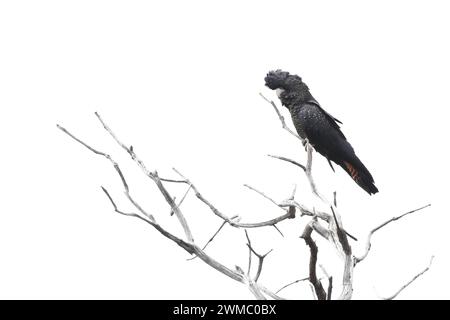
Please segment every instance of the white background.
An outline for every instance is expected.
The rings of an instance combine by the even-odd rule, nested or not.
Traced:
[[[153,185],[101,128],[93,113],[98,111],[127,145],[131,143],[149,168],[174,179],[173,166],[189,177],[210,201],[228,215],[241,214],[243,221],[260,221],[277,216],[283,212],[243,186],[245,182],[281,201],[289,195],[294,184],[298,184],[297,200],[309,206],[321,207],[311,196],[303,174],[294,167],[265,156],[270,153],[291,157],[304,163],[305,153],[298,141],[282,130],[273,110],[257,93],[276,99],[275,93],[265,88],[263,79],[268,70],[281,68],[300,75],[324,108],[343,122],[343,130],[359,156],[373,174],[380,193],[369,197],[339,167],[334,174],[322,157],[314,155],[314,173],[321,191],[328,196],[338,190],[338,203],[347,229],[361,240],[352,246],[359,253],[368,230],[391,217],[431,202],[431,207],[383,229],[373,237],[373,248],[368,258],[355,269],[355,299],[373,299],[393,293],[436,256],[432,269],[399,296],[404,299],[449,298],[448,207],[448,124],[450,55],[448,5],[445,1],[292,1],[229,1],[220,3],[209,1],[3,1],[0,6],[0,87],[1,125],[0,298],[38,298],[239,299],[254,298],[245,287],[196,260],[187,262],[188,254],[141,221],[115,214],[99,186],[106,186],[123,210],[131,210],[112,166],[104,159],[89,152],[56,129],[57,122],[99,149],[112,154],[126,173],[134,195],[167,229],[182,237],[182,230]],[[249,231],[257,251],[276,250],[267,257],[261,282],[274,290],[293,280],[307,276],[309,252],[299,236],[306,219],[281,222],[284,239],[272,228]],[[232,269],[236,264],[246,269],[247,253],[243,231],[227,226],[206,251]],[[221,222],[191,195],[182,207],[199,244],[205,243]],[[339,272],[340,262],[327,244],[318,240],[320,260],[330,272]],[[312,298],[306,282],[281,292],[288,298]],[[169,188],[179,200],[185,188],[178,186]]]

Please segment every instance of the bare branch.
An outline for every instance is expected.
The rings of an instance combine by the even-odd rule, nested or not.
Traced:
[[[276,206],[282,209],[283,210],[287,211],[288,209],[281,207],[280,207],[278,203],[264,193],[251,186],[247,184],[244,184],[244,186],[253,191],[257,193],[263,197],[268,200]]]
[[[305,228],[301,236],[304,240],[308,246],[310,250],[309,276],[309,280],[313,286],[315,293],[317,296],[318,300],[326,300],[326,293],[319,279],[317,278],[316,269],[318,250],[318,248],[311,236],[313,229],[309,223]]]
[[[273,299],[278,300],[286,300],[286,299],[279,296],[275,293],[274,293],[268,289],[264,286],[260,284],[257,284],[260,290],[265,294]]]
[[[103,186],[102,189],[106,195],[113,206],[114,210],[118,213],[123,215],[137,218],[149,224],[159,231],[162,235],[171,240],[192,255],[196,250],[195,246],[182,240],[168,232],[153,220],[150,220],[147,216],[147,218],[141,216],[135,213],[128,213],[118,210],[117,206],[108,192]],[[235,277],[226,271],[227,267],[224,267],[224,273],[238,281],[241,281],[236,277]]]
[[[158,175],[156,171],[152,175],[153,178],[151,178],[155,183],[168,204],[171,208],[171,211],[174,212],[180,223],[185,233],[186,237],[190,242],[194,242],[194,239],[190,229],[186,220],[182,212],[178,206],[177,206],[173,200],[173,198],[163,184]]]
[[[331,300],[332,291],[333,285],[333,277],[330,275],[328,273],[322,264],[319,264],[319,266],[326,277],[327,277],[328,281],[327,298],[327,300]]]
[[[359,241],[358,240],[357,238],[346,231],[344,229],[345,234],[350,238],[355,241]]]
[[[282,128],[287,131],[292,135],[298,139],[303,142],[304,141],[301,137],[291,130],[289,128],[285,122],[285,120],[283,116],[276,105],[273,101],[268,99],[261,93],[258,94],[267,102],[272,105],[272,106],[277,114],[278,117],[282,125]]]
[[[346,255],[350,255],[351,253],[351,248],[347,238],[346,234],[341,228],[341,223],[337,218],[337,216],[335,210],[334,211],[333,206],[330,207],[333,214],[334,219],[336,224],[336,230],[338,237],[339,240],[343,248],[344,252]]]
[[[299,167],[304,171],[306,172],[306,167],[303,165],[299,163],[294,160],[284,157],[280,156],[272,155],[269,154],[268,156],[273,158],[288,162],[293,164]]]
[[[299,279],[289,283],[285,285],[276,291],[276,294],[290,286],[291,286],[297,283],[309,280],[309,277],[307,277],[305,278]]]
[[[155,221],[154,217],[150,214],[146,213],[133,199],[130,194],[129,186],[117,162],[116,163],[110,155],[103,152],[97,150],[93,148],[86,143],[76,137],[72,134],[66,129],[59,125],[57,125],[58,128],[69,136],[76,141],[81,144],[89,150],[98,155],[102,156],[111,162],[114,168],[118,174],[121,180],[123,186],[125,190],[126,195],[139,211],[152,221]],[[110,195],[107,193],[108,197]]]
[[[329,282],[327,293],[327,300],[331,300],[332,295],[333,283],[333,278],[331,275],[328,279],[328,284]]]
[[[276,229],[281,236],[284,237],[284,235],[281,231],[276,225],[275,223],[272,227]]]
[[[207,247],[215,238],[223,228],[225,226],[226,222],[225,220],[218,229],[208,241],[204,246],[202,249],[203,250],[205,250]]]
[[[58,124],[57,123],[57,128],[58,128],[73,139],[94,153],[102,156],[109,160],[111,162],[118,173],[124,186],[126,190],[128,190],[128,186],[125,180],[121,171],[116,162],[112,159],[110,155],[95,149],[76,137],[72,134],[66,129]]]
[[[290,197],[289,196],[289,200],[294,200],[296,193],[297,189],[297,185],[295,184],[294,183],[294,187]]]
[[[288,209],[282,206],[275,201],[264,193],[260,191],[255,188],[251,187],[250,185],[244,184],[244,186],[257,193],[263,197],[268,200],[275,205],[285,211],[289,212],[290,209]],[[281,236],[284,237],[283,233],[280,230],[276,225],[276,224],[271,225],[276,229]],[[294,212],[291,211],[291,213],[294,217],[295,215],[295,208],[293,208]],[[296,187],[294,190],[292,196],[292,198],[295,194]]]
[[[328,229],[323,226],[315,219],[313,219],[310,223],[314,231],[315,231],[324,238],[328,240],[330,239],[331,233]]]
[[[223,222],[218,229],[213,235],[202,248],[203,252],[207,247],[215,238],[227,223],[228,222],[224,221]],[[198,257],[196,256],[195,256],[188,259],[187,259],[188,261],[193,260]],[[233,216],[232,219],[236,217],[238,216]]]
[[[179,183],[189,184],[186,182],[188,181],[183,180],[179,180],[171,179],[161,178],[160,176],[160,180],[164,182]]]
[[[315,289],[314,285],[310,282],[312,281],[308,281],[308,283],[310,287],[313,297],[314,300],[319,300],[316,292]]]
[[[333,193],[333,203],[336,208],[337,206],[337,193],[335,190]]]
[[[247,278],[248,282],[248,285],[250,290],[258,300],[267,300],[265,296],[262,294],[261,290],[257,285],[256,280],[250,279],[252,278]]]
[[[250,251],[249,256],[250,254],[249,261],[249,271],[250,273],[251,260],[251,252],[252,253],[256,256],[257,256],[259,260],[258,263],[258,268],[256,274],[254,278],[254,281],[257,282],[261,274],[263,266],[264,260],[268,254],[269,254],[274,250],[272,249],[265,254],[263,255],[260,254],[255,251],[251,244],[251,241],[249,236],[247,230],[245,230],[245,234],[248,242],[247,241],[247,245]]]
[[[267,156],[291,163],[301,168],[305,173],[310,184],[311,189],[314,194],[321,199],[324,203],[329,203],[326,200],[318,191],[313,178],[312,175],[312,156],[313,148],[309,143],[306,138],[305,143],[306,141],[307,161],[307,165],[305,166],[301,164],[294,160],[284,157],[272,155]]]
[[[427,204],[427,205],[421,207],[407,212],[398,216],[392,218],[384,222],[370,231],[367,237],[366,243],[366,247],[364,253],[359,257],[355,257],[355,264],[360,262],[366,258],[371,248],[371,239],[374,233],[387,225],[392,222],[400,219],[408,215],[419,211],[431,206],[431,204]]]
[[[383,223],[377,227],[373,229],[373,232],[377,231],[391,222],[398,220],[408,215],[416,212],[431,206],[431,204],[428,204],[424,206],[407,212],[399,216],[391,218],[391,219]]]
[[[333,215],[334,219],[330,224],[330,228],[332,236],[331,238],[337,249],[342,253],[344,262],[344,270],[342,280],[342,289],[341,293],[338,298],[340,300],[350,300],[352,296],[353,290],[353,280],[354,258],[351,247],[349,243],[344,229],[343,228],[341,218],[337,211],[337,208],[333,207],[333,205],[330,205]]]
[[[96,112],[95,111],[95,115],[101,123],[106,131],[110,134],[115,141],[126,151],[132,156],[134,155],[134,151],[132,147],[131,146],[129,147],[124,144],[120,141],[109,127],[103,120],[100,115]],[[148,170],[146,171],[150,173]]]
[[[59,129],[76,141],[78,142],[96,154],[101,155],[109,159],[111,158],[109,155],[95,149],[76,137],[72,134],[66,129],[58,124],[57,123],[57,128]]]
[[[102,185],[101,188],[108,198],[113,206],[115,211],[116,212],[123,215],[128,216],[135,217],[143,220],[146,221],[146,220],[137,214],[135,213],[129,213],[121,211],[120,211],[115,203],[107,190]]]
[[[307,141],[306,145],[307,155],[307,161],[306,168],[305,172],[307,177],[310,184],[311,189],[314,194],[325,203],[329,202],[319,193],[313,178],[312,175],[312,161],[313,157],[312,155],[313,151],[313,147],[310,145],[308,141]]]
[[[301,212],[301,216],[310,216],[314,217],[316,216],[322,220],[328,222],[329,222],[332,217],[332,216],[327,213],[320,211],[311,210],[306,207],[305,206],[298,203],[297,201],[288,199],[279,204],[281,205],[279,206],[293,207],[297,208]]]
[[[128,147],[118,139],[118,138],[101,117],[97,112],[94,113],[103,126],[104,128],[119,145],[131,156],[132,160],[136,162],[141,169],[150,179],[154,181],[157,186],[174,213],[177,217],[182,227],[189,242],[194,242],[193,236],[186,220],[183,214],[173,200],[173,198],[164,186],[156,171],[152,173],[146,167],[143,161],[139,159],[134,150],[132,146]]]
[[[190,184],[189,186],[182,198],[176,206],[178,208],[179,208],[185,199],[187,195],[191,189],[191,188]],[[174,213],[173,209],[171,209],[170,215],[172,216]],[[174,201],[175,203],[175,199],[174,197]]]
[[[388,297],[385,297],[382,299],[387,300],[392,300],[394,299],[404,290],[411,284],[429,270],[433,261],[434,257],[435,256],[432,256],[428,265],[426,268],[417,274],[409,281],[405,284],[396,292],[392,295]]]
[[[270,157],[291,163],[301,168],[305,173],[308,180],[309,181],[312,192],[323,202],[327,204],[329,204],[329,202],[319,193],[313,178],[312,175],[312,155],[313,149],[311,145],[307,142],[306,146],[307,154],[307,165],[305,166],[301,164],[294,160],[285,157],[273,155],[267,155]],[[336,201],[336,197],[334,200]]]
[[[224,220],[232,226],[239,228],[255,228],[274,225],[284,220],[294,218],[295,216],[295,211],[290,210],[285,214],[276,218],[266,221],[255,223],[242,223],[234,221],[228,217],[219,210],[209,201],[202,195],[194,184],[177,170],[174,167],[173,170],[188,182],[191,186],[197,198],[202,202],[207,205],[214,214],[220,218]]]
[[[248,269],[247,274],[249,275],[251,271],[252,261],[252,254],[251,241],[248,234],[247,230],[245,230],[245,235],[247,239],[247,246],[249,250],[248,255]]]
[[[285,206],[294,207],[300,210],[301,214],[301,216],[308,216],[317,217],[322,220],[326,222],[329,222],[332,217],[332,216],[327,213],[320,211],[311,210],[302,205],[295,201],[291,200],[285,200],[284,202],[279,205],[281,206]],[[321,232],[318,230],[316,230],[316,224],[313,224],[315,231],[320,233],[323,237],[327,238],[327,234],[329,233],[325,231],[323,227],[321,228],[320,226],[317,228],[323,229],[321,230],[325,232]],[[358,239],[346,231],[344,229],[344,231],[348,237],[352,238],[353,240],[358,241]]]

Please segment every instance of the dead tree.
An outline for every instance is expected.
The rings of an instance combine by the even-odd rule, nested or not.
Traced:
[[[62,126],[56,125],[63,132],[95,154],[105,158],[112,164],[121,181],[125,196],[134,207],[136,211],[132,212],[125,212],[120,210],[106,188],[101,187],[105,195],[109,200],[115,212],[123,215],[137,218],[147,223],[164,236],[195,257],[199,258],[206,264],[236,281],[243,283],[257,299],[284,299],[278,293],[289,286],[302,281],[309,281],[313,298],[321,300],[331,300],[335,281],[318,262],[318,246],[311,235],[316,234],[329,241],[341,257],[344,268],[340,279],[342,286],[341,291],[336,295],[336,299],[347,300],[352,298],[353,288],[353,276],[354,268],[368,256],[371,246],[372,235],[388,224],[430,206],[429,204],[394,217],[372,229],[367,236],[364,253],[360,256],[354,256],[348,237],[353,238],[344,228],[341,217],[336,205],[336,194],[334,194],[334,202],[330,201],[319,192],[312,175],[312,167],[313,147],[306,141],[302,141],[305,145],[307,156],[306,165],[301,164],[294,160],[281,156],[269,155],[272,157],[292,164],[300,168],[304,173],[313,194],[330,208],[329,212],[318,211],[296,201],[295,198],[296,192],[295,188],[288,198],[280,203],[277,202],[264,193],[246,184],[246,186],[282,209],[285,213],[267,221],[248,223],[241,222],[240,216],[227,216],[208,200],[203,195],[195,185],[185,176],[177,170],[173,169],[178,178],[165,178],[159,176],[157,171],[149,170],[135,152],[132,146],[128,146],[122,142],[110,128],[98,113],[94,113],[105,130],[130,157],[148,178],[155,183],[159,191],[169,206],[172,214],[176,216],[184,231],[184,238],[179,237],[170,232],[158,223],[155,217],[149,213],[136,201],[131,192],[126,178],[118,163],[107,153],[94,148],[74,135]],[[310,251],[309,266],[309,275],[302,279],[296,280],[276,290],[265,287],[259,280],[264,264],[265,258],[271,251],[264,254],[256,253],[246,229],[272,226],[278,230],[277,224],[287,219],[291,219],[297,216],[309,219],[301,235]],[[249,252],[248,270],[244,271],[241,267],[237,266],[233,269],[226,266],[205,252],[206,247],[210,244],[225,225],[245,230]],[[193,193],[198,200],[209,208],[212,213],[223,221],[220,227],[202,248],[197,244],[181,208],[183,202],[189,193]],[[180,201],[176,202],[174,197],[164,186],[168,183],[187,185],[186,191]],[[434,257],[431,257],[430,264],[390,296],[383,299],[394,299],[408,286],[428,270]],[[301,140],[286,124],[282,115],[274,102],[269,100],[260,94],[274,108],[284,129]],[[254,275],[250,274],[252,257],[257,257],[257,270]],[[326,277],[326,287],[324,287],[323,279],[318,278],[318,266]]]

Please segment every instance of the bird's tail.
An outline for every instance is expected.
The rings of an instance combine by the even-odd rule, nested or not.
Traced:
[[[371,195],[377,193],[378,191],[377,187],[374,184],[374,180],[372,176],[368,170],[355,154],[351,159],[342,161],[339,165],[344,169],[359,186]]]

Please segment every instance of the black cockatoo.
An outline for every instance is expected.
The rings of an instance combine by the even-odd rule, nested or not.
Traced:
[[[310,93],[309,89],[299,76],[280,70],[275,71],[270,71],[265,78],[265,82],[266,86],[273,90],[276,90],[278,96],[282,103],[290,112],[295,127],[299,135],[304,139],[306,138],[316,151],[323,155],[329,162],[333,161],[344,169],[360,187],[370,194],[374,194],[379,191],[374,184],[374,179],[368,170],[356,155],[353,148],[341,131],[338,123],[343,124],[340,121],[332,116],[323,109]]]

